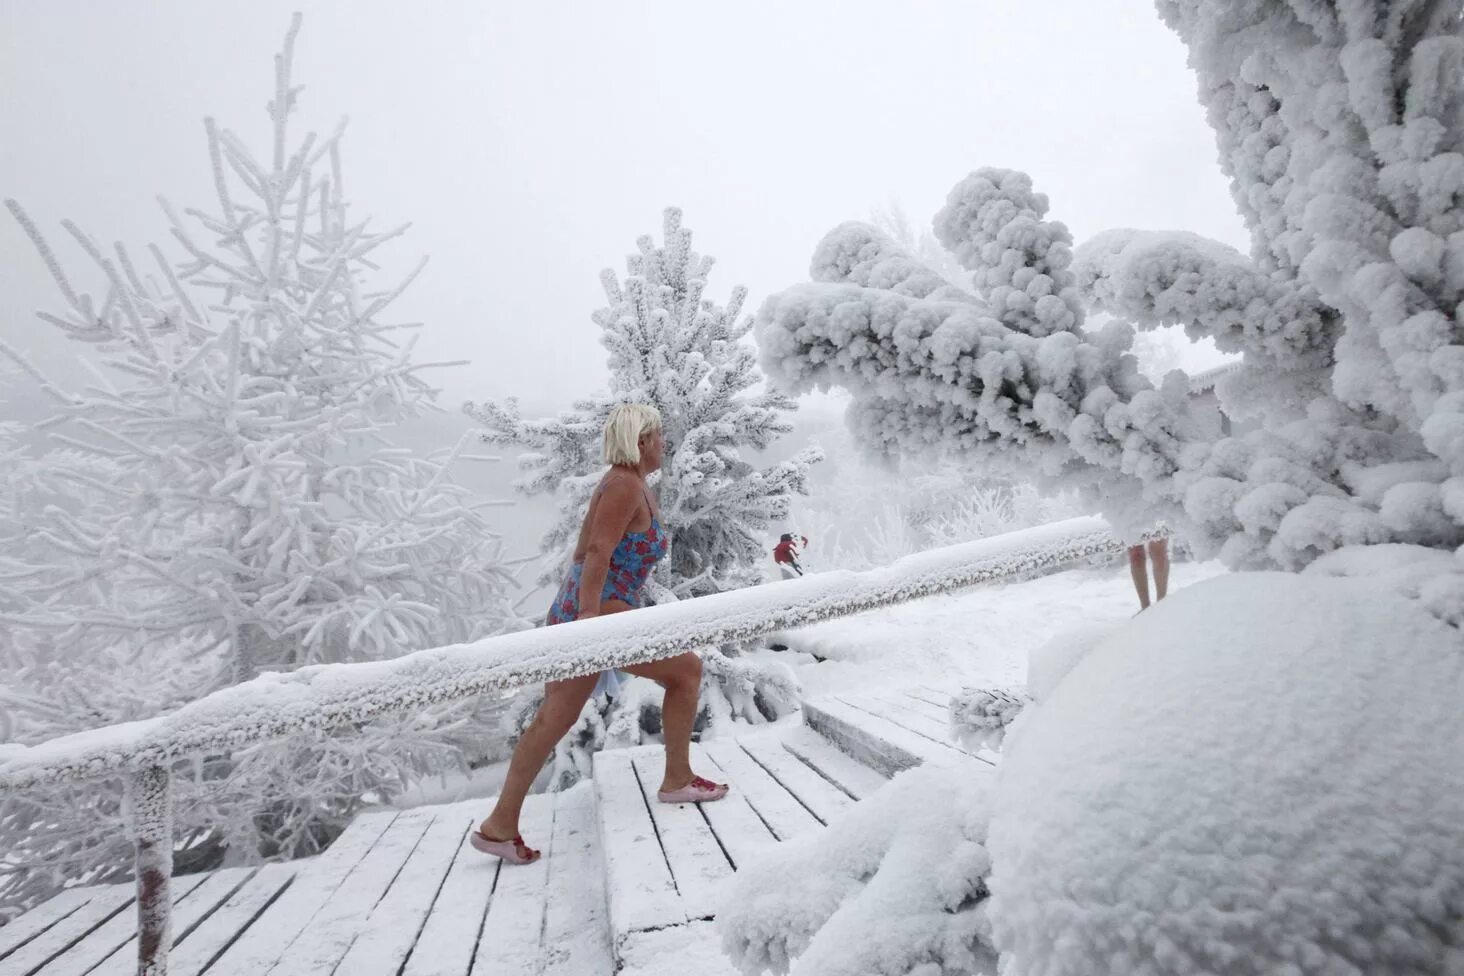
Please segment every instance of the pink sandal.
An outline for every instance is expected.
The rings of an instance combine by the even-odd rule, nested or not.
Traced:
[[[496,856],[508,863],[519,865],[532,863],[540,858],[541,852],[527,847],[520,834],[507,841],[493,840],[485,836],[479,828],[470,835],[470,844],[476,851]]]
[[[728,784],[719,784],[695,775],[690,783],[679,789],[672,791],[660,790],[657,795],[660,802],[669,804],[711,802],[724,798],[730,790]]]

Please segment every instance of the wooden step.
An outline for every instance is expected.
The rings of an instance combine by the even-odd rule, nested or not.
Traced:
[[[783,726],[732,738],[710,740],[692,745],[693,765],[702,776],[729,783],[732,792],[722,801],[704,804],[663,805],[656,798],[665,756],[659,745],[596,754],[594,776],[608,900],[612,948],[622,976],[664,971],[670,959],[686,963],[680,971],[716,974],[735,972],[722,956],[712,922],[726,883],[735,870],[780,841],[818,832],[884,783],[886,779],[802,726]]]
[[[948,726],[940,721],[932,710],[938,707],[929,699],[892,692],[880,695],[839,696],[804,702],[802,708],[805,725],[822,735],[856,760],[888,776],[925,763],[946,764],[973,760],[990,763],[989,757],[968,752],[951,738]]]

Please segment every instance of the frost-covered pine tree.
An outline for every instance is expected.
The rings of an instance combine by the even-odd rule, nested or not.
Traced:
[[[541,542],[547,565],[539,583],[556,587],[563,576],[592,492],[605,470],[600,455],[604,422],[612,405],[634,401],[656,405],[664,419],[667,451],[656,489],[672,546],[648,585],[655,602],[692,598],[762,582],[770,548],[769,536],[787,516],[792,497],[805,493],[809,468],[821,455],[808,449],[787,461],[760,469],[745,455],[766,448],[792,429],[785,416],[796,407],[784,393],[756,391],[762,380],[755,350],[745,340],[753,321],[740,313],[747,291],[738,285],[724,306],[704,295],[713,259],[696,253],[678,208],[664,211],[664,243],[658,248],[649,235],[639,238],[623,282],[608,268],[601,276],[609,304],[592,314],[608,353],[609,394],[581,400],[555,418],[523,420],[514,402],[466,404],[466,412],[482,425],[485,442],[526,446],[518,489],[527,494],[558,493],[561,516]],[[796,705],[796,686],[783,669],[738,660],[736,648],[706,649],[702,723],[735,718],[758,723],[785,713]],[[588,704],[585,722],[607,726],[612,742],[631,744],[659,726],[659,706],[631,681],[622,702]],[[560,751],[558,779],[568,782],[605,737],[587,726],[573,731]]]
[[[923,448],[1030,468],[1054,484],[1078,488],[1128,537],[1163,518],[1196,548],[1241,569],[1307,570],[1304,574],[1228,575],[1187,589],[1113,634],[1080,640],[1081,682],[1062,681],[1018,717],[992,696],[961,698],[963,728],[1004,734],[1001,774],[906,780],[883,809],[740,875],[722,923],[728,948],[748,970],[784,971],[795,954],[805,975],[994,972],[1059,976],[1102,973],[1446,972],[1464,949],[1464,728],[1457,705],[1464,679],[1464,185],[1464,2],[1158,0],[1159,13],[1186,43],[1236,202],[1253,235],[1250,256],[1186,232],[1107,231],[1077,248],[1025,173],[984,168],[958,183],[934,222],[936,235],[971,272],[970,288],[954,288],[873,227],[841,225],[817,248],[812,281],[770,297],[756,326],[768,375],[794,391],[838,384],[855,394],[851,420],[866,442],[894,453]],[[1194,414],[1181,372],[1150,383],[1130,355],[1133,330],[1177,325],[1244,359],[1217,387],[1238,433],[1219,437]],[[1098,330],[1083,328],[1089,310],[1119,318]],[[1392,718],[1381,729],[1362,715],[1384,703]]]
[[[86,387],[50,380],[6,344],[4,352],[52,399],[58,413],[35,433],[42,441],[8,472],[8,506],[23,513],[30,540],[0,563],[6,724],[25,742],[158,712],[254,673],[326,662],[374,660],[491,634],[513,624],[505,596],[513,577],[477,504],[447,476],[462,447],[427,458],[391,444],[393,426],[432,407],[434,393],[411,356],[410,328],[383,317],[417,272],[385,288],[373,283],[379,251],[406,228],[377,231],[350,211],[342,184],[341,131],[292,143],[287,126],[298,92],[290,73],[298,15],[276,60],[270,153],[260,160],[231,132],[205,121],[218,209],[179,211],[164,201],[181,261],[150,245],[151,271],[121,245],[104,249],[68,220],[63,225],[105,287],[97,298],[79,287],[19,204],[7,202],[60,289],[65,308],[39,317],[87,350],[78,359],[96,375]],[[486,704],[376,723],[347,738],[300,737],[200,764],[179,788],[179,822],[197,842],[226,846],[237,859],[317,851],[368,797],[390,795],[422,775],[456,769],[497,732],[497,707]],[[6,798],[0,836],[18,869],[3,882],[7,901],[64,878],[126,867],[131,849],[94,808],[119,802],[116,793],[62,791],[37,798]]]

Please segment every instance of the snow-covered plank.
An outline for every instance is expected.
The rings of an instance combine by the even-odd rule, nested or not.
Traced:
[[[934,703],[916,688],[874,692],[873,696],[887,702],[892,705],[906,709],[936,723],[949,733],[950,727],[948,706]]]
[[[501,870],[514,871],[513,865],[504,868],[500,860],[474,850],[464,841],[402,971],[403,976],[464,976],[470,971],[487,910]],[[456,806],[468,830],[476,830],[491,808],[493,799],[479,800],[477,810],[469,802]],[[538,795],[528,797],[525,808],[525,820],[550,799]],[[531,831],[528,836],[529,843],[541,843]]]
[[[723,800],[701,805],[700,811],[706,818],[714,834],[735,868],[746,863],[760,850],[778,842],[779,838],[750,805],[744,793],[733,784],[732,790]],[[701,744],[693,743],[691,753],[693,768],[704,775],[713,776],[717,767],[706,754]]]
[[[762,736],[750,736],[736,740],[737,744],[817,818],[826,826],[857,801],[832,784],[783,747],[776,737]]]
[[[172,919],[172,929],[175,945],[179,944],[195,927],[257,872],[258,867],[250,866],[220,870],[172,879],[175,887],[188,880],[196,880],[196,885],[186,892],[180,891],[175,900]],[[138,967],[135,922],[124,944],[95,969],[82,968],[75,971],[90,976],[132,976]],[[61,976],[69,970],[57,968],[56,975]]]
[[[599,851],[593,785],[584,782],[558,795],[555,810],[548,884],[549,897],[545,914],[543,943],[541,951],[542,976],[583,976],[614,973],[606,899],[604,865]]]
[[[733,873],[733,867],[696,804],[665,804],[658,801],[656,794],[662,778],[662,761],[657,757],[644,756],[633,760],[643,796],[655,825],[688,920],[714,918],[722,882]]]
[[[819,820],[749,756],[733,740],[713,740],[702,743],[705,752],[720,768],[735,794],[740,792],[778,838],[784,840],[818,830],[822,825]]]
[[[56,958],[82,942],[92,933],[107,924],[111,919],[120,915],[130,922],[135,921],[127,910],[134,902],[134,886],[131,882],[94,889],[95,893],[81,906],[22,946],[0,963],[0,970],[8,976],[29,976],[40,971]]]
[[[942,708],[947,708],[953,696],[952,692],[929,685],[918,685],[904,690],[910,695],[924,699]]]
[[[955,741],[949,722],[931,719],[902,704],[893,704],[880,697],[869,695],[857,696],[840,696],[840,700],[845,704],[880,718],[899,727],[924,738],[937,745],[962,753],[967,752]]]
[[[89,886],[66,889],[0,928],[0,962],[13,953],[21,946],[48,929],[84,905],[99,891],[105,889],[97,886]]]
[[[877,715],[850,706],[839,700],[829,698],[803,702],[802,710],[805,723],[856,759],[887,775],[927,763],[951,763],[967,757],[965,753],[914,733]]]
[[[81,976],[111,957],[124,946],[135,945],[137,922],[135,911],[124,911],[114,915],[60,957],[49,964],[46,969],[47,976]],[[182,900],[207,879],[206,873],[171,878],[170,887],[175,916],[174,931],[178,931],[176,921],[177,907]],[[135,970],[137,966],[136,949],[126,955],[131,968]]]
[[[862,800],[884,786],[889,781],[885,775],[842,752],[821,735],[806,726],[799,726],[784,733],[782,743],[787,750],[808,764],[824,777],[857,800]]]
[[[474,853],[466,847],[465,839],[470,829],[476,829],[473,811],[453,805],[433,808],[434,818],[387,893],[370,911],[359,935],[339,963],[338,971],[353,976],[396,976],[415,943],[456,857]]]
[[[547,884],[549,864],[553,857],[554,797],[543,797],[544,802],[525,808],[521,820],[521,832],[527,841],[542,850],[542,856],[530,865],[503,864],[487,912],[470,973],[474,976],[501,976],[536,973],[541,951],[546,905],[550,895]]]
[[[712,921],[697,921],[668,929],[636,933],[627,940],[620,958],[621,967],[617,976],[743,976],[721,949],[721,935]]]
[[[312,860],[265,864],[220,906],[189,931],[181,933],[181,941],[176,944],[169,958],[169,976],[197,976],[241,935],[294,878],[298,870],[308,870]]]
[[[653,824],[629,755],[622,752],[599,752],[594,757],[594,782],[599,819],[601,849],[605,859],[609,913],[614,947],[630,932],[685,923],[687,917]]]
[[[327,976],[334,972],[353,941],[363,932],[374,907],[388,894],[436,816],[432,807],[408,810],[399,814],[356,866],[270,972],[271,976]]]
[[[347,829],[325,852],[301,866],[290,884],[208,970],[209,976],[260,976],[279,960],[322,908],[330,902],[345,879],[369,852],[398,815],[396,811],[376,811],[358,816]]]

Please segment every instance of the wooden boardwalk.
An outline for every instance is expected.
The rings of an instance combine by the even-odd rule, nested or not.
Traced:
[[[490,800],[362,814],[325,853],[312,859],[174,878],[174,946],[168,972],[180,976],[604,976],[683,971],[713,976],[736,976],[712,927],[724,884],[739,867],[776,843],[823,829],[897,771],[916,764],[980,762],[948,739],[944,693],[927,687],[805,702],[805,725],[788,725],[694,745],[694,762],[703,775],[731,782],[734,791],[718,804],[665,805],[655,799],[662,763],[659,746],[597,754],[593,780],[561,794],[530,796],[523,819],[523,835],[547,854],[534,866],[505,866],[468,848],[464,839],[490,807]],[[134,893],[131,884],[69,890],[0,929],[0,972],[8,976],[121,976],[136,970]]]

